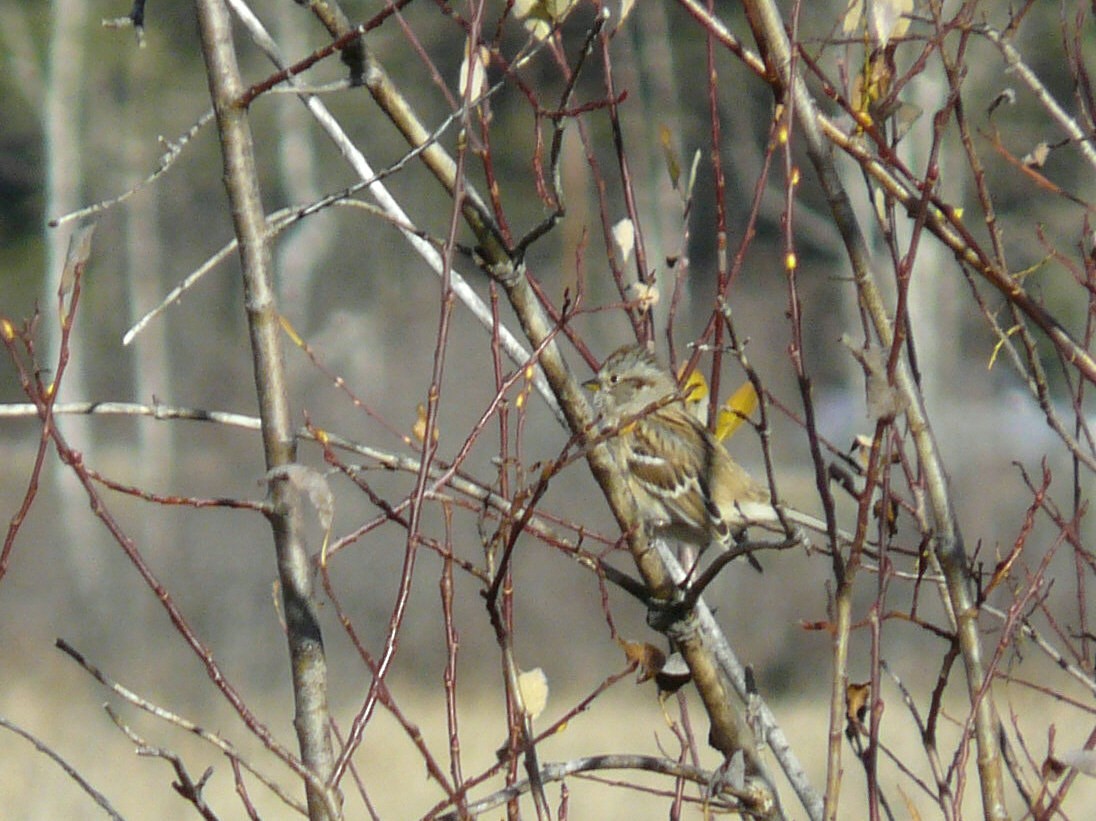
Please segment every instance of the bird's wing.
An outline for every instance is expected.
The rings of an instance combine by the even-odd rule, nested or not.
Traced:
[[[629,438],[627,450],[628,467],[641,489],[655,501],[663,506],[672,522],[708,533],[711,527],[712,509],[707,484],[706,456],[696,444],[696,438],[691,428],[693,418],[683,413],[667,413],[678,409],[671,407],[663,409],[656,420],[647,418],[638,420],[628,433]]]

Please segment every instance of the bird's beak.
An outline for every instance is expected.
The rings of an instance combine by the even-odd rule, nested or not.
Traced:
[[[597,392],[600,388],[600,382],[596,378],[592,378],[582,383],[582,387],[587,390],[591,392]]]

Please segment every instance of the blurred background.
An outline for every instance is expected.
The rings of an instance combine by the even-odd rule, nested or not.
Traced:
[[[3,114],[0,126],[0,314],[17,326],[41,309],[35,336],[41,368],[57,367],[56,288],[72,223],[49,229],[47,221],[132,190],[156,170],[169,147],[187,141],[162,176],[100,214],[60,401],[125,401],[256,415],[256,401],[237,257],[231,253],[124,346],[122,335],[233,237],[214,125],[188,133],[210,105],[191,4],[154,3],[147,10],[145,43],[100,21],[130,13],[125,1],[0,2]],[[111,696],[52,645],[60,636],[129,688],[263,756],[93,511],[83,490],[49,448],[40,483],[0,581],[0,714],[54,746],[128,817],[171,817],[185,812],[166,762],[140,757],[100,708]],[[442,308],[439,281],[393,227],[362,208],[328,208],[283,232],[275,247],[280,310],[328,371],[342,378],[368,413],[286,337],[293,409],[299,420],[391,453],[417,455],[412,429],[430,384]],[[988,572],[1018,537],[1032,496],[1022,470],[1039,482],[1044,463],[1054,477],[1049,492],[1066,514],[1092,496],[1091,472],[1075,465],[984,318],[1011,325],[998,294],[966,278],[948,250],[923,236],[912,276],[912,326],[926,398],[968,546]],[[614,33],[610,55],[639,225],[662,295],[654,315],[662,359],[675,272],[684,272],[672,331],[679,360],[709,318],[718,260],[705,38],[692,16],[675,3],[645,3]],[[158,504],[102,489],[105,502],[255,713],[295,750],[286,648],[275,600],[273,551],[267,522],[255,512]],[[1012,272],[1078,339],[1084,336],[1091,304],[1056,251],[1083,266],[1094,174],[984,37],[965,43],[962,93]],[[764,575],[732,564],[707,598],[793,739],[820,753],[808,768],[821,785],[831,650],[828,633],[806,628],[826,620],[830,560],[798,551],[764,557]],[[264,470],[258,432],[213,423],[70,415],[57,423],[88,465],[114,481],[165,496],[260,500]],[[522,668],[543,667],[553,692],[543,723],[554,720],[626,664],[607,623],[596,579],[561,551],[523,536],[514,561],[514,647]],[[794,215],[806,366],[812,378],[820,433],[841,450],[875,429],[865,410],[863,374],[839,339],[862,336],[848,261],[803,157]],[[528,253],[528,269],[555,304],[582,288],[584,309],[616,303],[602,224],[626,215],[609,117],[598,108],[581,116],[607,189],[603,211],[576,119],[566,123],[560,168],[567,213]],[[803,409],[790,363],[782,172],[773,170],[760,197],[755,230],[730,296],[738,332],[766,388],[796,413]],[[306,204],[358,180],[293,94],[266,94],[251,109],[267,210]],[[510,230],[520,236],[547,215],[533,178],[538,128],[550,138],[550,123],[531,114],[530,93],[546,112],[559,107],[562,75],[546,48],[520,70],[529,93],[510,82],[490,99],[490,155]],[[366,38],[369,46],[432,128],[451,112],[467,40],[461,27],[436,4],[412,3]],[[446,660],[437,554],[421,549],[390,685],[404,711],[440,752],[447,746],[441,687]],[[772,125],[772,93],[726,53],[716,50],[729,254],[743,243]],[[484,768],[507,738],[499,657],[474,577],[456,574],[460,701],[469,773]],[[372,653],[383,645],[404,561],[405,531],[385,523],[332,558],[339,601]],[[543,747],[542,758],[641,749],[655,754],[670,734],[652,688],[625,681]],[[454,459],[495,395],[490,334],[458,303],[447,342],[438,458]],[[73,782],[18,735],[0,730],[0,802],[10,818],[85,817],[93,805]],[[381,818],[419,817],[437,800],[406,737],[383,710],[368,730],[360,771]],[[1083,3],[1031,5],[1012,41],[1052,95],[1077,109],[1076,66],[1063,56],[1063,30],[1089,56],[1094,32]],[[845,32],[846,0],[803,4],[798,37],[828,76],[849,78],[863,59],[862,35]],[[360,87],[324,95],[324,101],[377,170],[401,160],[407,145]],[[13,412],[0,418],[0,515],[10,521],[28,492],[39,441],[38,419]],[[587,469],[578,461],[553,479],[540,507],[610,541],[619,535]],[[773,411],[771,443],[784,498],[807,512],[820,512],[806,437],[794,420]],[[345,731],[369,685],[367,670],[321,596],[334,714]],[[950,93],[941,65],[932,62],[901,94],[920,114],[899,146],[903,162],[921,176],[932,144],[932,116]],[[520,414],[515,483],[534,483],[537,464],[558,456],[569,437],[534,391]],[[910,687],[932,687],[948,645],[897,620],[886,624],[889,663]],[[231,770],[214,750],[129,708],[122,713],[149,742],[179,751],[195,776],[214,764],[209,794],[233,808]],[[414,161],[384,181],[417,225],[434,237],[446,237],[452,208],[428,173]],[[940,138],[940,197],[965,209],[972,235],[985,242],[985,219],[959,135],[951,127]],[[291,60],[327,43],[325,32],[295,3],[258,0],[252,6]],[[1084,595],[1074,555],[1063,548],[1052,561],[1047,601],[1066,603],[1059,629],[1075,636]],[[621,311],[581,313],[572,324],[598,359],[634,337]],[[1081,745],[1089,726],[1056,717],[1060,699],[1026,711],[1036,761],[1052,723],[1062,746]],[[330,477],[336,496],[334,538],[353,532],[380,512],[342,476]],[[456,554],[479,565],[494,523],[462,510],[451,533]],[[883,270],[893,267],[868,188],[851,162],[844,169]],[[640,605],[614,589],[608,603],[617,631],[631,640],[656,641]],[[618,790],[597,818],[664,818],[666,803]],[[491,421],[463,465],[489,485],[498,475],[499,432]],[[413,489],[414,475],[370,467],[366,480],[382,498],[397,502]],[[1055,145],[1038,171],[1081,203],[1037,183],[993,145],[1022,157],[1043,142]],[[572,65],[595,15],[580,2],[561,30]],[[665,144],[687,169],[698,153],[695,191],[687,210],[671,181]],[[1072,383],[1046,346],[1051,401],[1069,422]],[[605,98],[604,67],[591,57],[572,104]],[[729,448],[756,476],[764,473],[758,437],[747,427]],[[257,83],[273,70],[237,28],[244,78]],[[1055,544],[1056,530],[1038,518],[1024,560],[1033,567]],[[10,358],[0,366],[0,403],[27,402]],[[516,19],[498,26],[497,46],[512,57],[529,37]],[[339,60],[327,59],[306,75],[311,86],[344,78]],[[867,676],[871,637],[855,633],[852,676]],[[454,267],[488,303],[486,278],[459,254]],[[744,42],[752,42],[738,6],[726,3],[723,19]],[[355,22],[377,14],[384,4],[348,1],[343,8]],[[991,27],[1008,24],[999,3],[975,4]],[[505,3],[487,3],[484,35],[494,37]],[[441,505],[429,508],[422,531],[443,538]],[[1037,681],[1042,662],[1018,651],[1011,661]],[[744,377],[728,357],[721,392],[728,394]],[[941,620],[937,598],[921,592],[921,618]],[[908,612],[914,590],[902,586],[887,605]],[[574,806],[593,806],[597,785],[579,785]],[[947,690],[964,716],[963,683],[955,672]],[[319,448],[302,444],[300,461],[322,467]],[[257,800],[266,818],[290,813],[266,797]],[[893,688],[887,717],[909,724]],[[590,373],[582,355],[564,347],[576,375]],[[469,162],[471,181],[486,191],[481,163]],[[879,594],[873,580],[862,580],[865,608]],[[896,56],[903,71],[920,49],[912,44]],[[852,499],[841,499],[842,525],[851,529]],[[519,331],[504,303],[500,320]],[[440,141],[454,150],[455,126]]]

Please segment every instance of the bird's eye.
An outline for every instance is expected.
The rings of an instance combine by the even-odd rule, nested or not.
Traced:
[[[615,374],[611,374],[609,380],[611,384],[617,384],[619,380],[619,375]]]

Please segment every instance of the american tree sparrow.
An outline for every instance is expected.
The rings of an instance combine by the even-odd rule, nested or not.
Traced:
[[[675,380],[642,345],[629,345],[616,350],[584,386],[593,392],[594,404],[612,435],[607,441],[623,471],[643,524],[703,548],[713,542],[725,548],[752,524],[783,534],[784,528],[770,500],[769,490],[731,459],[724,447],[686,407]],[[825,534],[827,530],[824,521],[784,508],[786,521]]]

